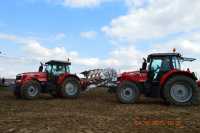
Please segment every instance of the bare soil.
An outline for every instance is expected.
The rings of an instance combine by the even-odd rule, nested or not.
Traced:
[[[131,105],[125,105],[118,103],[114,94],[110,94],[105,91],[93,91],[82,94],[80,98],[76,100],[62,99],[56,99],[46,95],[42,95],[40,99],[31,101],[23,100],[17,100],[10,91],[0,91],[0,133],[70,133],[111,133],[150,132],[158,133],[179,132],[185,132],[200,133],[200,106],[184,107],[168,106],[164,104],[162,100],[156,99],[151,99],[142,97],[138,103]]]

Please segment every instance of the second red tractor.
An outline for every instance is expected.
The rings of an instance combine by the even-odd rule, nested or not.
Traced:
[[[197,78],[194,73],[189,70],[184,71],[181,67],[181,62],[186,61],[193,61],[196,59],[190,58],[186,58],[182,57],[180,53],[155,53],[157,54],[152,54],[148,56],[147,60],[144,59],[143,67],[140,71],[128,72],[123,73],[118,79],[119,83],[117,90],[117,97],[121,103],[129,104],[134,103],[138,100],[141,94],[143,94],[148,97],[161,97],[166,102],[170,104],[179,105],[195,105],[199,104],[200,100],[200,88],[198,87],[199,81],[197,81]]]

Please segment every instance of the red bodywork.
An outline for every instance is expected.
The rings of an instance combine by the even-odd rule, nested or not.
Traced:
[[[23,73],[21,74],[22,76],[20,80],[16,80],[16,84],[20,85],[20,86],[31,80],[35,80],[41,83],[46,83],[48,81],[48,77],[47,73],[43,72],[29,72],[27,73]],[[80,82],[80,79],[75,75],[69,73],[65,73],[60,75],[59,76],[56,82],[57,82],[58,85],[62,85],[66,78],[70,77],[74,77],[78,79]]]
[[[143,83],[148,80],[148,71],[142,71],[144,72],[137,71],[134,71],[130,72],[126,72],[122,73],[120,77],[119,78],[119,82],[121,83],[123,81],[130,81],[136,83]],[[183,71],[175,69],[173,70],[172,70],[164,74],[160,80],[160,86],[163,86],[169,78],[175,75],[184,75],[190,77],[196,81],[197,79],[194,74],[193,74],[189,71]],[[200,87],[200,81],[197,81],[197,82]]]
[[[146,72],[142,73],[138,71],[134,71],[130,72],[126,72],[122,73],[122,75],[120,77],[120,82],[127,80],[125,81],[131,81],[137,83],[142,83],[146,81],[147,79],[148,73]]]
[[[184,75],[193,79],[196,81],[198,79],[196,77],[192,72],[188,71],[184,71],[173,69],[175,70],[172,70],[168,72],[164,75],[163,76],[160,81],[160,85],[163,86],[169,78],[175,75]]]
[[[21,78],[16,80],[16,84],[19,86],[21,86],[27,82],[31,80],[36,80],[40,82],[47,82],[47,74],[43,72],[29,72],[27,73],[23,73],[21,74]]]
[[[23,73],[17,76],[15,89],[14,93],[15,95],[20,97],[21,95],[21,87],[27,83],[27,82],[32,81],[36,81],[41,84],[42,90],[40,91],[44,92],[48,92],[48,74],[45,72],[30,72],[26,73]],[[60,75],[59,75],[56,81],[56,86],[62,86],[63,82],[64,84],[65,79],[70,78],[68,77],[73,77],[79,80],[77,81],[80,81],[80,79],[75,75],[69,73],[65,73]],[[80,83],[81,85],[81,82]]]

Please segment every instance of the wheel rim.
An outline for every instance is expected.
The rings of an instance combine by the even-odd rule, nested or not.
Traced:
[[[183,103],[189,101],[192,97],[192,88],[187,85],[183,84],[174,84],[171,88],[170,93],[172,97],[175,101]]]
[[[28,90],[27,88],[29,96],[33,97],[37,95],[38,93],[38,88],[33,86],[29,86],[31,87],[28,87]]]
[[[76,94],[78,90],[77,86],[76,86],[71,83],[67,83],[65,86],[65,92],[69,95],[75,95]]]
[[[127,88],[122,89],[121,93],[121,97],[125,100],[128,101],[132,100],[135,96],[135,94],[132,88],[127,87]]]

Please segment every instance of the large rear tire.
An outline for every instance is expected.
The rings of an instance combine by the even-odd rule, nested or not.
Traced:
[[[39,97],[41,88],[40,84],[36,81],[28,81],[28,82],[24,84],[21,88],[21,92],[22,98],[29,100],[36,99]]]
[[[117,98],[121,103],[126,104],[132,104],[136,102],[139,98],[140,94],[140,91],[136,84],[128,81],[123,81],[125,82],[122,82],[120,86],[117,89]]]
[[[200,101],[200,89],[198,87],[196,82],[192,79],[186,76],[176,76],[171,79],[168,80],[164,87],[163,93],[164,99],[165,99],[167,103],[174,105],[182,106],[193,105],[199,105]]]
[[[63,98],[67,98],[74,99],[78,98],[80,95],[80,90],[81,86],[79,80],[73,77],[70,77],[66,79],[63,84],[61,90],[61,94]]]

